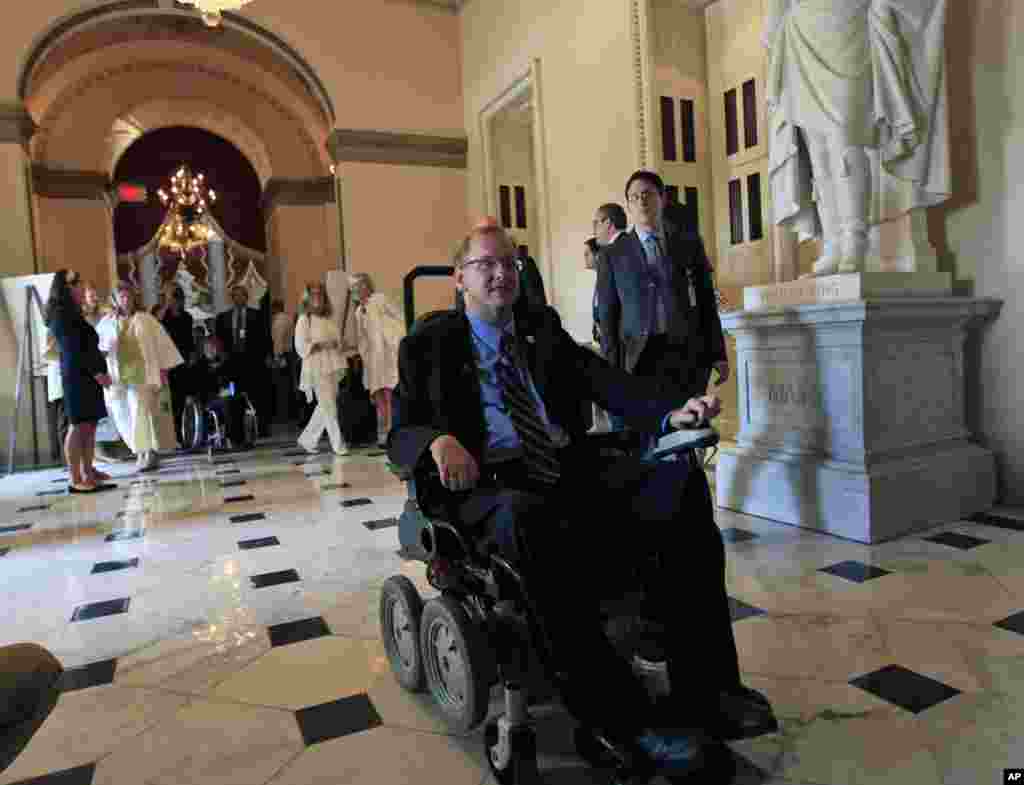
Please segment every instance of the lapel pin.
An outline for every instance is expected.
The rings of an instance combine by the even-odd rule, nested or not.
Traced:
[[[527,335],[525,339],[527,343],[532,344],[536,343],[535,342],[535,336],[531,335]]]

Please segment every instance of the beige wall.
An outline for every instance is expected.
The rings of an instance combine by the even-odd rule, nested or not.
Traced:
[[[336,205],[328,203],[323,205],[282,205],[275,207],[270,216],[268,231],[268,262],[276,271],[269,274],[271,283],[276,278],[280,280],[280,288],[273,295],[283,297],[287,311],[294,313],[306,283],[315,280],[323,280],[327,270],[339,267],[337,248],[337,220],[332,222],[331,215],[336,213]]]
[[[62,268],[76,269],[85,279],[94,283],[101,292],[110,291],[114,277],[112,218],[107,204],[101,200],[38,197],[35,200],[38,237],[37,243],[40,272],[53,272]]]
[[[0,170],[7,187],[0,191],[0,235],[3,239],[0,245],[0,270],[9,275],[23,275],[37,272],[34,265],[25,153],[19,144],[0,144]],[[0,301],[0,365],[5,371],[0,377],[0,442],[6,472],[8,441],[11,428],[10,412],[14,412],[18,355],[17,333],[4,303]],[[27,393],[19,421],[16,457],[19,465],[30,459],[32,434]],[[44,426],[40,439],[44,458],[48,456]],[[45,397],[41,385],[37,384],[40,408],[44,406]],[[49,292],[39,292],[44,301]]]
[[[400,304],[403,278],[414,267],[426,264],[448,264],[455,245],[467,229],[469,220],[466,211],[466,176],[464,171],[449,168],[358,163],[342,163],[338,168],[342,183],[348,270],[352,272],[369,272],[378,288]],[[419,281],[416,286],[416,305],[419,313],[435,308],[453,306],[453,285],[451,280]]]
[[[470,215],[478,216],[487,211],[480,131],[480,112],[529,70],[531,58],[540,60],[539,106],[544,123],[544,147],[538,151],[546,163],[547,179],[538,185],[545,190],[551,246],[549,255],[543,235],[535,256],[545,279],[545,287],[571,333],[579,340],[589,340],[591,332],[591,302],[595,274],[583,268],[582,245],[591,232],[592,211],[602,202],[623,200],[622,191],[626,178],[638,166],[637,119],[629,2],[625,0],[523,0],[514,4],[499,0],[472,0],[462,9],[462,69],[466,127],[470,142],[468,191]]]
[[[401,0],[378,0],[369,4],[360,0],[305,0],[283,3],[276,0],[256,0],[244,8],[242,14],[278,34],[305,58],[326,86],[335,105],[337,127],[449,134],[462,132],[462,109],[459,61],[459,21],[456,15]]]
[[[955,196],[951,204],[932,212],[933,235],[949,253],[941,263],[977,295],[1004,299],[1001,317],[984,333],[977,365],[968,366],[970,418],[978,425],[983,442],[996,451],[999,460],[1001,495],[1008,503],[1024,504],[1024,365],[1021,361],[1020,336],[1024,331],[1024,313],[1021,306],[1024,278],[1021,251],[1024,246],[1024,87],[1024,11],[1019,0],[988,0],[977,3],[950,3],[947,32],[950,84],[949,89]]]

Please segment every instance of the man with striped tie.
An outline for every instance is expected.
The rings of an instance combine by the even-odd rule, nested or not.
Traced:
[[[562,690],[567,707],[582,721],[643,750],[668,774],[686,774],[700,765],[703,742],[747,735],[771,711],[763,697],[742,686],[724,582],[725,553],[714,518],[706,478],[686,461],[651,464],[633,458],[607,459],[588,446],[582,401],[591,400],[643,432],[661,432],[694,416],[705,421],[719,414],[720,401],[710,396],[682,402],[662,395],[654,382],[622,372],[572,339],[551,307],[514,311],[519,288],[514,247],[501,227],[485,226],[470,232],[456,258],[455,282],[465,299],[465,311],[439,314],[412,331],[402,342],[389,454],[392,463],[414,469],[437,468],[437,483],[417,482],[420,505],[429,514],[450,511],[521,568],[561,670],[567,674]],[[667,630],[666,648],[672,691],[671,728],[656,728],[648,695],[604,634],[599,614],[599,595],[587,584],[651,561],[658,566],[642,571],[659,620]]]

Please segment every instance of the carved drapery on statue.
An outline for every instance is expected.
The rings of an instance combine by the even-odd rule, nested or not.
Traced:
[[[938,204],[951,195],[944,46],[946,0],[769,0],[763,38],[770,51],[766,92],[769,109],[770,175],[773,221],[797,232],[801,239],[821,236],[827,216],[820,208],[812,181],[848,178],[850,166],[870,172],[869,199],[857,211],[868,225],[891,220],[913,209]],[[831,172],[812,172],[812,158],[807,147],[814,135],[836,146]],[[847,150],[863,149],[867,155],[846,156]],[[850,221],[852,216],[837,215],[837,222]]]
[[[179,285],[185,293],[186,308],[196,321],[211,319],[230,302],[229,292],[234,285],[243,285],[249,292],[249,304],[257,308],[268,289],[265,254],[243,246],[227,236],[211,214],[207,213],[201,220],[208,231],[208,240],[183,248],[173,249],[160,243],[166,222],[146,245],[132,252],[118,255],[118,279],[129,281],[143,292],[143,300],[148,307],[156,303],[167,286]]]

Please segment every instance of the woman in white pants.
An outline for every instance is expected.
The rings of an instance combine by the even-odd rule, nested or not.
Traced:
[[[317,405],[305,429],[298,439],[298,444],[310,453],[316,453],[322,433],[327,430],[332,449],[338,455],[348,455],[348,447],[341,434],[337,406],[338,385],[346,364],[341,349],[341,336],[338,324],[332,317],[331,303],[322,284],[314,282],[307,284],[303,299],[303,310],[295,325],[295,349],[301,360],[300,388],[311,402],[315,393]]]
[[[154,470],[158,465],[157,450],[174,448],[173,444],[160,444],[158,423],[160,388],[168,383],[168,370],[184,363],[183,359],[161,324],[150,314],[138,308],[139,300],[136,290],[126,282],[120,282],[114,292],[114,311],[103,318],[97,326],[100,350],[105,353],[112,384],[105,389],[106,405],[122,438],[137,457],[137,469],[142,472]]]

